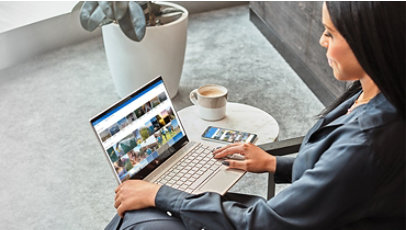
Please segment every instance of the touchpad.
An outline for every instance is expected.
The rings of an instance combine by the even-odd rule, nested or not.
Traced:
[[[199,188],[200,192],[216,192],[222,194],[222,195],[228,191],[245,173],[245,171],[232,169],[228,169],[224,166],[221,166],[225,168],[223,168],[218,171],[214,176]]]

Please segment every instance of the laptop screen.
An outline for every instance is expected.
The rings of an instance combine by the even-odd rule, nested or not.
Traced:
[[[161,77],[159,77],[148,84],[114,105],[102,113],[91,119],[91,123],[103,147],[107,154],[118,179],[122,182],[131,178],[142,179],[180,148],[188,140],[177,116]]]

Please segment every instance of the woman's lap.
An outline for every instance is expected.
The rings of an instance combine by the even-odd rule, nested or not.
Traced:
[[[178,230],[182,230],[186,229],[182,222],[179,218],[171,216],[164,212],[158,209],[154,208],[148,208],[140,210],[127,211],[122,220],[117,214],[106,227],[105,230],[126,229],[149,230],[166,229],[170,230],[174,229]],[[236,193],[226,193],[222,199],[236,201],[244,204],[248,206],[253,205],[257,201],[259,197],[255,196]]]
[[[109,224],[106,226],[105,230],[109,230],[124,229],[128,230],[132,229],[143,230],[159,230],[163,229],[174,230],[178,230],[186,229],[180,219],[175,217],[170,216],[166,213],[159,210],[155,208],[147,208],[147,209],[128,211],[125,214],[123,220],[116,214]]]

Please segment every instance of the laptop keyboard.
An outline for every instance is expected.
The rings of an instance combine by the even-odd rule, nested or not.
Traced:
[[[164,184],[171,187],[190,193],[197,189],[198,187],[222,165],[220,161],[213,158],[212,151],[213,147],[205,146],[199,143],[195,148],[190,151],[169,170],[156,180],[154,182],[158,184]]]

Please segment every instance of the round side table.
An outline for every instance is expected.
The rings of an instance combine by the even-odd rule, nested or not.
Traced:
[[[209,125],[219,127],[226,128],[253,133],[258,135],[258,139],[255,143],[256,145],[272,142],[277,139],[279,132],[279,127],[277,121],[269,114],[262,110],[252,106],[244,104],[228,102],[226,109],[226,115],[222,120],[216,121],[207,121],[200,118],[199,113],[195,105],[190,106],[178,111],[178,114],[181,122],[188,136],[192,141],[203,142],[208,142],[201,139],[201,136],[204,131]]]

